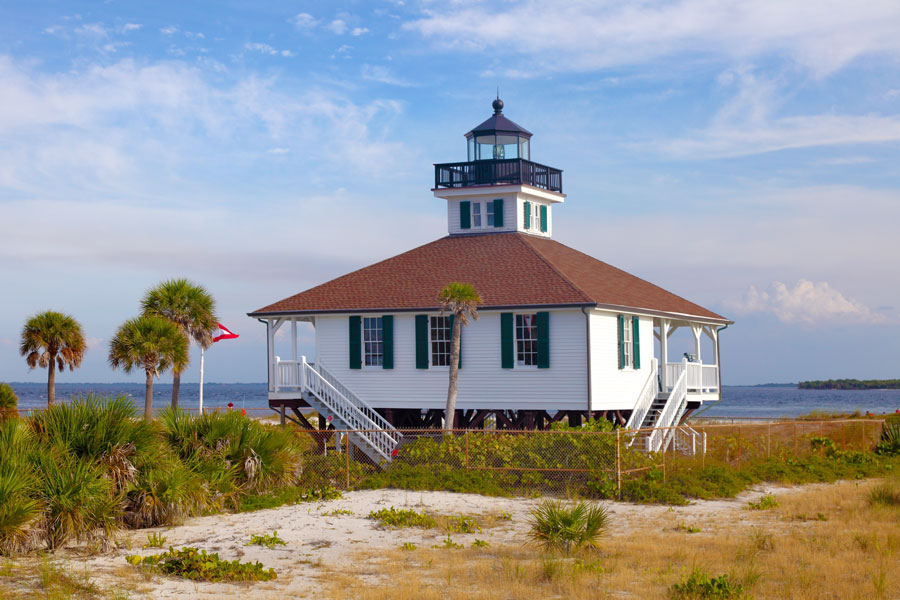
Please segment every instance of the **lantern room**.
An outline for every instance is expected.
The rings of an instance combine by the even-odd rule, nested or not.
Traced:
[[[498,96],[492,103],[494,114],[488,119],[466,134],[469,161],[513,159],[519,159],[530,160],[530,140],[533,134],[507,118],[502,114],[503,102]]]

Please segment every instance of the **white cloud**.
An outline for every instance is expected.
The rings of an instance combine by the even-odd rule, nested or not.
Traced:
[[[750,286],[741,300],[732,306],[735,311],[741,313],[771,313],[784,323],[815,324],[825,322],[864,323],[879,323],[887,321],[884,316],[875,312],[860,302],[845,296],[826,282],[813,282],[806,279],[800,279],[791,287],[781,282],[773,282],[765,289],[759,289],[755,286]]]
[[[265,43],[246,43],[244,47],[247,50],[273,56],[293,57],[295,54],[289,50],[279,50]]]
[[[290,148],[279,147],[275,147],[267,150],[267,153],[275,155],[282,155],[290,153]]]
[[[119,31],[124,33],[138,30],[142,28],[142,24],[132,23],[126,23],[120,27]]]
[[[288,21],[293,24],[299,29],[310,29],[316,26],[320,22],[308,13],[299,13]]]
[[[872,0],[863,3],[841,0],[823,4],[807,2],[724,0],[715,3],[708,0],[649,0],[641,3],[608,1],[558,0],[551,8],[539,0],[500,4],[484,0],[430,5],[426,17],[406,23],[405,27],[457,50],[480,52],[491,49],[528,55],[531,70],[555,71],[588,70],[652,62],[668,57],[741,59],[773,55],[784,56],[821,76],[833,72],[861,56],[876,54],[900,56],[900,4],[892,0]]]
[[[95,23],[91,24],[85,24],[75,29],[75,33],[81,35],[95,37],[106,37],[108,34],[108,30],[100,23]]]
[[[342,35],[346,32],[348,27],[346,22],[341,19],[336,19],[327,24],[326,28],[338,35]]]
[[[394,76],[390,70],[383,66],[364,64],[361,69],[361,75],[363,79],[402,87],[409,87],[414,84],[404,79]]]
[[[172,26],[168,26],[160,29],[161,33],[167,36],[171,36],[179,31],[178,27],[177,27],[173,25]]]
[[[369,28],[356,27],[352,29],[351,33],[353,36],[357,36],[357,37],[369,32]]]
[[[889,89],[884,95],[885,98],[889,100],[900,98],[900,89]]]

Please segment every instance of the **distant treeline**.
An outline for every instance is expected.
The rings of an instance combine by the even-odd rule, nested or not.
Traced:
[[[811,381],[803,381],[798,383],[798,389],[830,389],[853,390],[886,389],[900,389],[900,379],[874,380],[840,379],[821,381],[822,380]]]

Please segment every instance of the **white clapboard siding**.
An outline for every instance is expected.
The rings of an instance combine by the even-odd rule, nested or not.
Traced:
[[[457,407],[461,409],[483,408],[510,409],[585,410],[587,399],[586,328],[584,314],[577,310],[550,310],[550,369],[529,368],[501,369],[500,312],[481,312],[479,320],[464,328],[462,335],[462,368],[459,375]],[[394,314],[394,368],[389,370],[378,367],[364,367],[359,370],[349,369],[349,328],[347,315],[316,317],[317,360],[323,364],[350,389],[374,407],[428,409],[445,407],[448,383],[448,368],[415,369],[415,315],[411,313]]]
[[[449,234],[472,233],[486,233],[512,231],[516,230],[514,221],[516,198],[516,194],[498,194],[496,195],[484,195],[462,198],[452,198],[447,200],[448,210],[448,230]],[[460,201],[482,202],[482,217],[483,227],[479,228],[461,229],[460,224]],[[484,203],[502,198],[504,202],[504,214],[503,227],[488,227],[486,223]]]
[[[591,401],[594,410],[632,410],[648,376],[654,351],[653,322],[651,317],[640,317],[640,369],[636,370],[629,366],[624,369],[618,369],[618,331],[617,312],[591,311],[590,321],[591,355],[592,368],[591,373]],[[626,325],[631,326],[630,319],[631,315],[626,315],[629,320]]]

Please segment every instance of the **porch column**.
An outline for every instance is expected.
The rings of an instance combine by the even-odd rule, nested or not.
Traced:
[[[296,363],[298,358],[297,337],[297,322],[295,318],[291,318],[291,332],[292,354],[292,360]]]
[[[667,391],[666,365],[668,362],[668,348],[669,326],[669,319],[661,319],[660,324],[660,379],[663,391]]]
[[[703,327],[699,324],[692,323],[691,328],[694,339],[694,344],[696,360],[697,362],[702,364],[701,353],[701,346],[700,339],[702,332]]]
[[[274,333],[271,319],[266,319],[267,335],[267,345],[268,367],[268,383],[269,391],[275,392],[275,370],[274,347]]]

